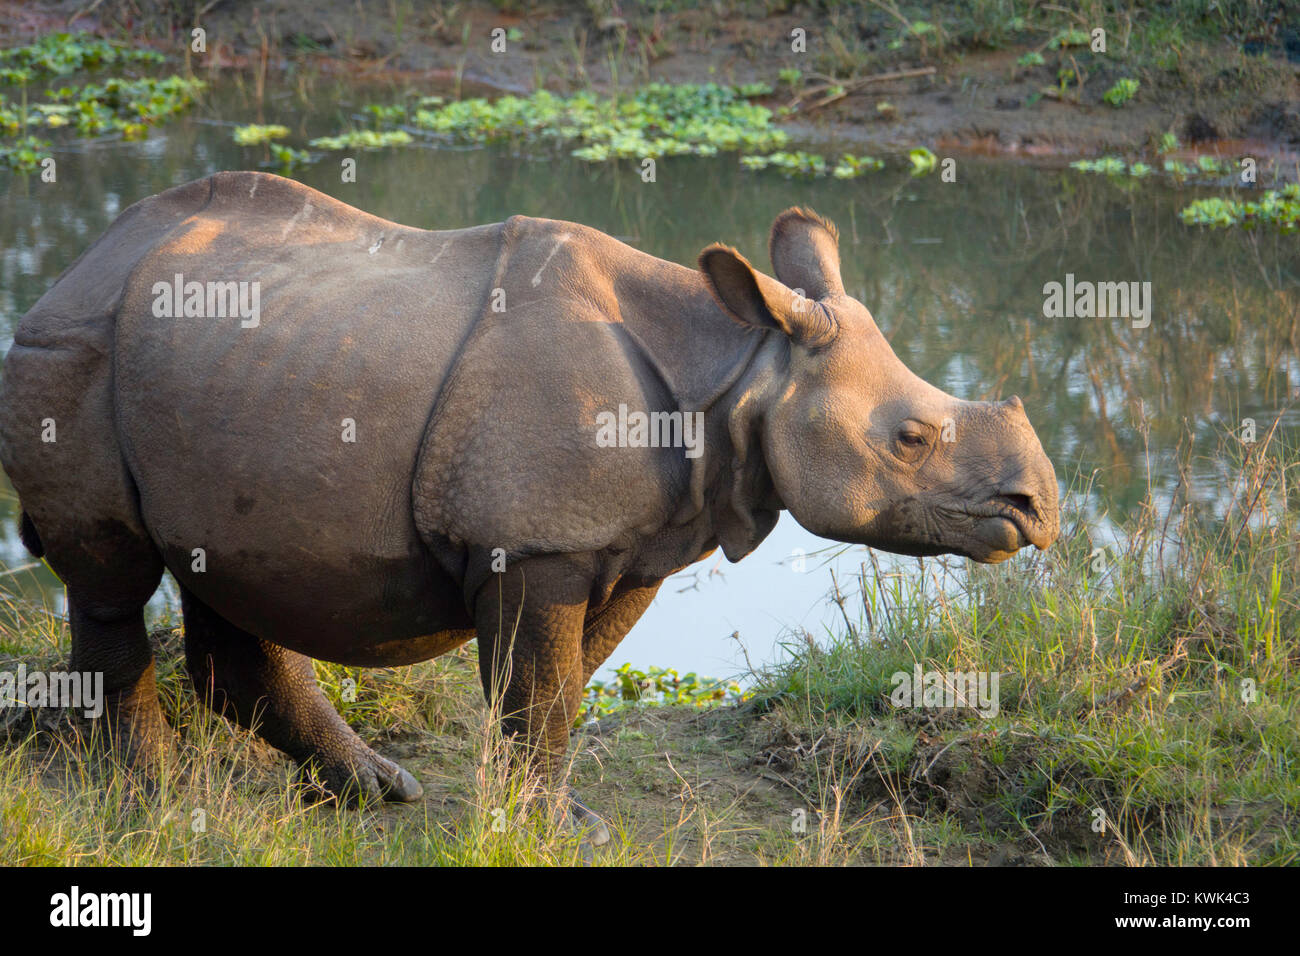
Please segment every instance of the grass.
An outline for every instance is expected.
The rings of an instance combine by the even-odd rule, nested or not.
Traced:
[[[1149,499],[1108,548],[1077,512],[1052,551],[992,568],[927,562],[920,574],[863,566],[861,605],[836,634],[792,640],[785,660],[758,672],[749,699],[719,707],[623,704],[577,731],[572,766],[575,787],[611,821],[616,840],[594,858],[601,865],[733,862],[780,864],[1086,863],[1223,865],[1300,863],[1300,680],[1300,587],[1292,572],[1300,552],[1297,456],[1268,432],[1251,446],[1229,441],[1214,453],[1234,476],[1227,509],[1209,510],[1183,491],[1160,510]],[[83,728],[61,712],[0,711],[8,760],[0,761],[0,860],[6,863],[273,864],[568,864],[585,859],[575,835],[552,824],[547,795],[502,773],[492,716],[482,702],[472,648],[408,668],[360,670],[319,663],[318,676],[330,698],[367,741],[417,774],[427,788],[423,803],[348,811],[310,803],[283,757],[199,707],[182,672],[179,629],[157,629],[161,701],[178,738],[177,756],[155,800],[126,802],[121,774],[99,766],[82,741]],[[984,717],[969,707],[895,707],[896,674],[921,671],[997,673],[997,713]],[[68,652],[62,620],[10,607],[21,619],[0,636],[1,665],[57,668]],[[684,695],[672,672],[626,672],[588,700],[636,687],[670,699]]]
[[[942,858],[989,857],[1011,846],[1032,859],[1178,865],[1294,864],[1300,860],[1300,733],[1300,586],[1294,574],[1300,543],[1296,455],[1262,443],[1235,457],[1237,481],[1227,514],[1216,514],[1181,497],[1160,515],[1149,501],[1115,549],[1098,550],[1088,528],[1077,520],[1054,549],[1028,567],[972,568],[959,595],[925,586],[924,578],[865,579],[861,618],[828,643],[794,643],[789,661],[767,673],[758,690],[785,729],[781,759],[830,815],[827,798],[895,806],[912,820],[914,839]],[[1000,705],[995,716],[982,717],[968,707],[910,709],[892,705],[893,674],[921,671],[999,673]]]

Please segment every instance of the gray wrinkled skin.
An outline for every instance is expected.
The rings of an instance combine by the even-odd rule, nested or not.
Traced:
[[[898,361],[866,308],[842,291],[835,228],[808,210],[789,209],[774,222],[769,249],[777,279],[756,271],[733,249],[709,246],[695,270],[653,258],[583,225],[522,217],[461,231],[423,231],[378,219],[292,181],[260,173],[220,173],[139,202],[126,211],[23,318],[5,366],[0,406],[0,458],[23,503],[25,541],[58,572],[69,590],[74,668],[105,671],[108,731],[132,767],[161,758],[167,745],[141,612],[166,567],[181,585],[190,674],[213,707],[259,733],[300,762],[314,764],[334,793],[416,799],[419,782],[365,746],[331,708],[312,680],[310,657],[364,666],[406,664],[444,653],[477,635],[485,693],[502,707],[504,732],[523,739],[542,768],[558,774],[582,688],[650,603],[662,579],[720,547],[733,562],[755,549],[784,508],[816,534],[910,555],[957,553],[993,563],[1029,544],[1046,549],[1058,534],[1056,477],[1019,402],[965,403],[918,379]],[[676,448],[598,446],[596,416],[619,409],[704,413],[705,439],[699,458]],[[189,280],[260,282],[260,323],[245,329],[238,318],[154,316],[155,283]],[[41,441],[50,418],[58,440]]]

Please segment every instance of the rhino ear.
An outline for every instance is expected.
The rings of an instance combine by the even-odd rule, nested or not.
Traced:
[[[816,300],[843,293],[838,246],[838,231],[835,225],[810,209],[793,207],[781,213],[773,223],[769,243],[769,253],[777,277],[785,284]]]
[[[733,249],[714,243],[700,254],[699,266],[713,295],[723,309],[735,320],[746,326],[778,330],[801,344],[812,346],[823,344],[834,334],[834,327],[825,308],[792,290],[782,283],[755,270],[745,258]]]

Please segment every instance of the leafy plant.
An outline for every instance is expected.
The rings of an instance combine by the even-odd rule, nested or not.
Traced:
[[[912,176],[920,176],[932,172],[938,161],[937,155],[924,146],[914,148],[908,152],[908,157],[912,165]]]
[[[410,134],[400,130],[393,131],[351,130],[335,136],[319,137],[309,141],[310,146],[327,150],[334,150],[355,148],[374,149],[411,144],[413,140]]]
[[[1070,163],[1071,168],[1084,172],[1111,175],[1122,175],[1127,171],[1128,167],[1124,160],[1118,157],[1109,156],[1094,160],[1080,160]]]
[[[261,125],[252,124],[236,127],[233,133],[234,142],[242,146],[253,146],[268,143],[274,139],[283,138],[289,134],[288,128],[281,125]]]
[[[1120,107],[1133,98],[1140,86],[1140,81],[1129,78],[1123,78],[1118,81],[1108,90],[1103,94],[1103,98],[1106,102],[1115,107]]]
[[[1067,30],[1059,31],[1048,41],[1048,48],[1054,50],[1079,46],[1088,46],[1090,37],[1088,33],[1076,28],[1072,28]]]
[[[1217,197],[1198,200],[1180,211],[1179,216],[1185,224],[1221,228],[1237,227],[1252,228],[1258,225],[1272,225],[1284,233],[1292,233],[1300,229],[1300,184],[1290,184],[1280,191],[1267,190],[1259,200],[1241,202],[1234,199]]]
[[[611,680],[593,680],[585,690],[580,708],[578,722],[609,714],[630,706],[656,706],[670,704],[687,704],[699,707],[717,706],[745,700],[748,696],[735,681],[724,681],[698,675],[694,671],[680,676],[675,669],[651,667],[647,670],[634,669],[629,663],[618,668]]]
[[[282,170],[290,170],[295,167],[308,164],[311,160],[311,155],[308,151],[299,150],[280,144],[271,143],[269,147],[271,155],[275,161],[276,165]]]
[[[827,163],[825,157],[800,151],[793,152],[781,152],[760,156],[746,156],[741,159],[742,166],[747,169],[758,170],[769,168],[779,169],[791,175],[820,176],[827,174]]]
[[[31,171],[39,167],[42,161],[50,155],[48,151],[51,144],[47,141],[27,136],[14,142],[0,144],[0,166],[16,171]]]
[[[845,179],[855,178],[869,172],[878,171],[884,167],[884,163],[880,160],[870,156],[856,156],[849,154],[843,154],[832,172],[834,178]]]
[[[0,81],[20,85],[38,77],[64,75],[84,70],[103,67],[119,67],[130,64],[158,64],[165,61],[163,55],[154,50],[117,45],[85,33],[54,33],[42,37],[30,45],[0,51]]]

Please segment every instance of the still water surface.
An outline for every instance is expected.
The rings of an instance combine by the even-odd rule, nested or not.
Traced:
[[[853,181],[798,181],[740,170],[733,156],[660,160],[655,184],[643,183],[635,166],[591,166],[560,154],[528,155],[507,148],[463,149],[434,145],[359,154],[357,183],[340,183],[338,153],[294,174],[305,183],[376,215],[413,226],[444,229],[498,221],[515,213],[583,222],[659,257],[690,265],[709,241],[726,241],[765,269],[767,229],[775,215],[789,205],[810,205],[839,223],[845,289],[869,307],[901,358],[923,378],[964,399],[999,399],[1019,394],[1069,496],[1067,508],[1088,517],[1102,537],[1151,493],[1158,506],[1175,490],[1175,447],[1192,436],[1207,451],[1249,417],[1263,430],[1281,413],[1283,434],[1294,448],[1300,420],[1292,401],[1300,384],[1300,239],[1265,233],[1204,232],[1181,225],[1176,211],[1202,192],[1147,182],[1131,186],[1081,174],[961,158],[957,183],[887,171]],[[0,174],[0,349],[8,349],[15,323],[77,255],[135,200],[218,170],[256,167],[260,153],[231,142],[234,122],[279,122],[293,129],[292,145],[343,128],[360,105],[383,95],[346,87],[314,97],[329,109],[305,104],[289,91],[273,93],[259,111],[244,89],[219,87],[200,110],[138,143],[107,141],[57,153],[58,183]],[[843,619],[829,597],[837,580],[852,612],[865,550],[838,546],[806,533],[787,514],[757,552],[735,566],[716,555],[669,582],[610,662],[668,666],[723,676],[777,657],[780,643],[801,630],[820,635]],[[1153,301],[1150,326],[1140,329],[1123,319],[1045,319],[1043,285],[1069,275],[1092,281],[1150,281]],[[0,518],[0,590],[19,600],[63,607],[60,584],[18,541],[13,493],[5,484]],[[1221,496],[1234,477],[1229,461],[1207,453],[1193,460],[1190,494],[1204,501]],[[918,561],[878,555],[882,569],[918,575]],[[150,608],[161,615],[176,607],[175,587],[168,580]]]

